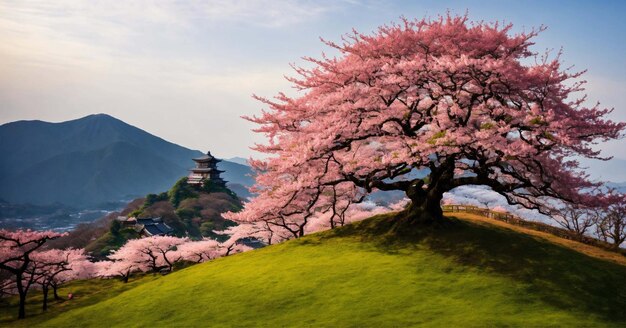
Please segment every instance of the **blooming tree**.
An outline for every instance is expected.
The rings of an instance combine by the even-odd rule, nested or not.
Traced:
[[[37,231],[25,230],[11,231],[3,229],[0,232],[0,270],[8,272],[12,275],[12,280],[15,285],[15,289],[19,296],[19,301],[18,318],[21,319],[25,318],[25,302],[27,293],[30,288],[36,281],[38,275],[34,274],[43,264],[33,261],[32,255],[48,241],[59,237],[63,235],[52,231]]]
[[[205,239],[200,241],[190,241],[179,246],[178,247],[178,252],[182,259],[193,262],[199,263],[207,261],[223,256],[225,251],[223,249],[224,247],[218,241],[210,239]]]
[[[43,311],[47,311],[48,301],[48,294],[51,287],[54,291],[55,299],[59,299],[57,292],[58,287],[63,283],[72,280],[91,277],[90,263],[87,258],[83,249],[68,249],[64,250],[54,249],[47,250],[33,253],[32,259],[33,263],[31,270],[27,270],[28,274],[33,276],[37,284],[41,286],[43,293],[43,302],[42,307]]]
[[[94,263],[96,274],[94,275],[101,277],[119,277],[126,284],[131,274],[140,271],[139,267],[136,263],[129,260],[125,260],[122,256],[123,252],[116,252],[115,254],[117,259],[119,254],[119,259],[111,261],[99,261]]]
[[[229,240],[232,242],[246,238],[254,238],[268,245],[274,244],[289,239],[292,234],[288,230],[283,228],[279,225],[275,225],[273,221],[268,219],[252,222],[243,222],[236,226],[230,227],[222,231],[214,231],[217,233],[230,236]]]
[[[342,43],[324,42],[339,53],[339,57],[305,58],[315,66],[310,69],[295,67],[299,78],[288,78],[300,92],[295,98],[281,93],[273,100],[256,97],[269,107],[260,116],[246,118],[260,126],[255,131],[266,134],[269,142],[254,149],[268,155],[268,159],[249,161],[257,173],[253,192],[258,195],[239,213],[228,213],[227,218],[242,223],[264,223],[288,231],[292,237],[302,236],[307,225],[316,212],[331,210],[333,202],[348,204],[359,201],[363,194],[376,190],[402,190],[412,202],[399,220],[406,225],[418,222],[435,222],[443,216],[440,204],[444,193],[463,185],[483,185],[504,196],[509,204],[544,211],[553,199],[588,205],[602,201],[593,191],[598,185],[589,181],[573,157],[601,158],[599,152],[592,147],[597,142],[618,138],[625,125],[605,119],[610,110],[597,106],[585,107],[586,96],[575,97],[585,89],[580,73],[563,69],[560,57],[538,56],[530,50],[533,40],[544,28],[512,34],[512,26],[481,22],[470,23],[466,16],[448,16],[433,20],[404,20],[400,23],[381,27],[372,36],[355,32],[344,37]],[[427,173],[425,177],[417,176],[418,171]]]
[[[181,245],[189,240],[186,238],[181,238],[170,236],[154,236],[145,238],[129,240],[126,244],[109,256],[110,259],[120,263],[115,268],[117,272],[125,272],[130,273],[130,271],[138,270],[146,272],[149,271],[156,272],[162,269],[167,269],[171,271],[175,262],[179,260],[180,256],[177,250],[177,246]],[[125,279],[127,281],[127,274]]]

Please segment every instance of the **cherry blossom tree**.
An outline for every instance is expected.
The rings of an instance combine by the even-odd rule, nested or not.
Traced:
[[[261,115],[246,118],[260,126],[255,131],[266,135],[269,143],[255,146],[255,150],[269,155],[267,160],[249,160],[256,172],[256,183],[252,190],[257,196],[240,213],[228,213],[226,217],[239,223],[265,223],[288,231],[292,237],[300,237],[316,212],[330,210],[333,201],[343,203],[358,202],[362,195],[377,190],[402,190],[412,202],[398,221],[399,226],[438,221],[443,215],[440,203],[444,193],[463,185],[483,185],[504,196],[509,204],[547,212],[546,208],[556,199],[578,204],[593,205],[604,200],[595,191],[599,184],[591,182],[573,157],[604,159],[592,146],[598,142],[618,138],[625,125],[606,119],[611,110],[585,104],[583,72],[574,72],[562,66],[560,54],[539,56],[530,49],[534,39],[544,28],[513,34],[512,25],[468,21],[468,17],[447,15],[434,20],[404,20],[400,23],[381,27],[371,35],[354,32],[343,37],[342,43],[323,41],[340,54],[336,57],[304,58],[314,65],[310,68],[293,67],[299,77],[288,79],[299,92],[294,98],[280,92],[273,100],[255,97],[268,107]],[[333,188],[343,191],[332,198]],[[426,177],[418,177],[415,172],[427,172]]]
[[[149,271],[156,272],[163,268],[172,271],[174,263],[181,258],[177,251],[177,246],[184,244],[189,239],[170,236],[154,236],[145,238],[129,240],[126,244],[109,256],[110,259],[121,263],[116,268],[118,272],[139,270],[145,272]],[[127,276],[123,279],[127,280]]]
[[[236,226],[230,227],[222,231],[214,231],[217,233],[230,236],[229,241],[233,243],[240,239],[249,238],[253,238],[259,240],[267,245],[271,245],[289,239],[292,233],[286,229],[282,228],[279,224],[273,224],[274,222],[268,219],[252,222],[243,222]]]
[[[199,263],[211,260],[220,257],[224,256],[225,248],[222,244],[215,240],[209,239],[205,239],[200,241],[190,241],[185,243],[178,246],[178,252],[182,259],[188,261],[192,262]]]
[[[43,300],[42,309],[46,312],[48,305],[48,296],[50,288],[53,288],[55,299],[59,299],[57,292],[58,287],[63,283],[71,280],[90,277],[90,269],[89,262],[85,254],[83,249],[68,249],[64,250],[54,249],[47,250],[33,253],[33,263],[32,270],[26,270],[30,275],[34,276],[37,284],[41,286],[43,293]]]
[[[3,229],[0,232],[0,270],[8,272],[12,275],[12,280],[15,285],[15,289],[19,296],[19,300],[18,319],[25,319],[25,302],[27,293],[38,277],[36,273],[43,264],[33,261],[32,255],[43,246],[48,241],[63,236],[62,234],[51,231],[39,231],[23,230],[11,231]]]
[[[96,275],[100,277],[118,277],[125,283],[127,283],[131,274],[140,271],[139,266],[134,262],[127,260],[123,256],[123,252],[117,251],[113,256],[118,259],[111,261],[99,261],[94,263],[96,270]]]

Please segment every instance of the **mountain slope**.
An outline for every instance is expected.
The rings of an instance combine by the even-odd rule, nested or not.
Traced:
[[[626,266],[596,259],[532,236],[493,226],[452,219],[441,228],[419,229],[401,236],[388,234],[392,214],[371,219],[339,229],[194,266],[144,284],[91,306],[71,310],[43,322],[38,318],[26,323],[47,326],[71,326],[80,322],[81,326],[286,326],[465,326],[607,326],[622,327],[626,320]]]
[[[47,204],[57,202],[80,207],[165,190],[181,177],[188,173],[188,169],[194,165],[191,158],[200,156],[201,152],[188,149],[166,141],[108,115],[100,114],[60,123],[51,123],[39,121],[21,121],[0,125],[0,184],[0,197],[10,202],[19,203]],[[226,171],[223,175],[229,182],[247,185],[251,184],[250,170],[247,166],[224,161],[219,167]]]

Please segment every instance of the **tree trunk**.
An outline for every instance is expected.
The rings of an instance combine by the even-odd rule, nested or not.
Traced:
[[[42,309],[44,312],[47,311],[48,307],[48,297],[49,287],[45,285],[43,287],[43,304]]]
[[[16,278],[16,286],[18,291],[19,297],[18,319],[24,319],[25,317],[25,307],[26,295],[27,291],[25,290],[24,289],[22,282],[22,275],[17,273]]]
[[[25,308],[26,294],[22,292],[20,292],[19,295],[19,304],[18,319],[24,319],[25,317]]]
[[[443,217],[443,212],[440,203],[443,196],[437,195],[433,195],[433,197],[428,197],[424,199],[413,200],[409,206],[405,211],[404,220],[409,224],[430,224],[439,222]]]
[[[62,300],[61,299],[58,294],[58,286],[55,284],[56,285],[52,285],[53,289],[53,291],[54,299],[58,301],[58,300]]]
[[[443,197],[443,192],[440,192],[437,187],[429,190],[422,189],[424,184],[421,180],[419,182],[410,187],[406,192],[408,198],[411,199],[411,203],[404,212],[403,216],[401,218],[402,223],[407,225],[420,224],[431,224],[440,222],[443,217],[443,212],[440,204]]]

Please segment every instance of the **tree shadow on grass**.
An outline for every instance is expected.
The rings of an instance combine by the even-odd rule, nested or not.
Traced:
[[[626,266],[594,258],[559,245],[548,242],[537,237],[494,226],[485,226],[448,217],[439,226],[416,226],[397,230],[393,214],[376,217],[332,231],[327,237],[357,237],[376,246],[377,250],[395,254],[400,250],[426,248],[451,259],[460,265],[473,267],[489,272],[504,275],[528,284],[529,291],[537,295],[545,302],[559,308],[573,312],[595,314],[609,321],[620,323],[626,322]]]

